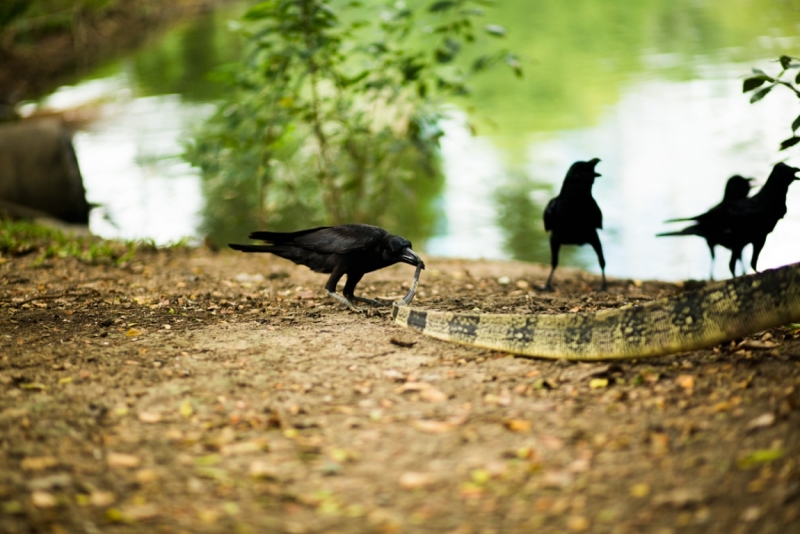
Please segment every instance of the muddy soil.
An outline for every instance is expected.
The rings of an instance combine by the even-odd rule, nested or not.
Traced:
[[[618,364],[578,364],[530,359],[428,339],[391,323],[387,313],[359,314],[344,309],[323,294],[324,277],[276,258],[181,250],[141,255],[123,267],[93,266],[65,258],[38,265],[31,256],[0,262],[0,532],[445,532],[460,533],[552,532],[677,533],[800,532],[800,343],[797,331],[782,328],[709,350]],[[684,291],[683,285],[611,279],[609,293],[598,293],[599,279],[580,271],[559,269],[556,294],[540,292],[548,269],[533,264],[427,259],[416,306],[438,309],[531,313],[573,312],[620,306]],[[398,266],[365,276],[360,288],[366,296],[400,297],[412,278],[412,267]]]

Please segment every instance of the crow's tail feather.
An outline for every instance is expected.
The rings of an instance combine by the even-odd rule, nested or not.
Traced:
[[[238,244],[227,244],[232,249],[244,252],[259,252],[274,253],[274,246],[270,245],[260,245]]]
[[[699,235],[694,227],[690,227],[684,229],[680,231],[672,232],[668,232],[656,234],[656,237],[673,236]]]

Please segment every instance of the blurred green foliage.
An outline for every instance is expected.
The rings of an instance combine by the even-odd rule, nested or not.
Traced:
[[[285,231],[323,224],[358,222],[377,224],[417,241],[430,235],[437,215],[434,202],[443,184],[438,148],[445,95],[467,95],[469,77],[503,61],[519,76],[520,72],[515,56],[503,50],[473,57],[469,64],[459,61],[465,46],[481,42],[481,36],[500,38],[506,33],[501,26],[480,23],[483,12],[481,0],[442,0],[430,2],[362,4],[354,1],[268,0],[253,7],[245,14],[241,30],[250,38],[245,59],[221,75],[233,84],[233,90],[187,146],[186,159],[201,170],[207,204],[204,215],[206,234],[217,244],[240,239],[256,226]]]
[[[748,92],[757,89],[750,99],[751,104],[762,99],[777,86],[783,86],[800,98],[800,59],[783,55],[777,61],[782,69],[777,76],[771,76],[759,69],[753,69],[754,76],[748,78],[743,81],[743,92]],[[780,146],[781,150],[797,145],[800,141],[800,136],[796,135],[797,131],[800,127],[800,115],[791,123],[792,136],[782,141]],[[789,75],[788,80],[783,78],[786,72],[797,71],[793,78]]]
[[[110,241],[92,236],[78,236],[32,222],[0,219],[0,256],[20,256],[30,254],[37,254],[37,261],[41,262],[50,258],[62,258],[73,257],[87,263],[101,263],[120,264],[129,260],[133,257],[138,245],[133,242]]]
[[[493,20],[508,27],[507,46],[517,54],[526,74],[522,81],[511,86],[513,76],[501,70],[473,82],[473,100],[481,103],[480,109],[470,117],[481,126],[481,134],[496,134],[495,142],[512,152],[514,159],[524,158],[532,132],[543,133],[590,127],[612,106],[616,104],[629,84],[643,77],[681,81],[713,76],[710,66],[746,62],[773,56],[783,39],[797,35],[797,3],[789,1],[767,2],[760,0],[707,0],[700,2],[692,0],[578,0],[503,0],[492,13]]]
[[[34,31],[38,33],[56,29],[62,29],[72,27],[77,17],[97,14],[117,3],[120,0],[1,0],[0,5],[0,32],[9,27],[13,27],[17,36],[24,35],[29,32]]]

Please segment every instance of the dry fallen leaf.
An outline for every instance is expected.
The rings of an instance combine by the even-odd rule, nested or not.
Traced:
[[[522,419],[512,419],[504,421],[504,426],[513,432],[526,432],[530,431],[532,425],[531,421],[526,420]]]
[[[606,378],[592,378],[589,384],[591,389],[595,389],[604,388],[609,385],[609,380]]]
[[[650,485],[646,483],[638,483],[631,486],[630,491],[630,495],[635,498],[643,498],[650,494]]]
[[[55,457],[49,456],[43,457],[31,457],[23,459],[21,463],[21,469],[28,471],[38,471],[47,469],[56,466],[59,462]]]
[[[748,430],[752,430],[769,427],[774,424],[776,419],[774,414],[770,412],[767,412],[753,419],[747,424],[746,429]]]
[[[57,505],[57,500],[51,493],[43,491],[34,491],[31,496],[32,501],[35,506],[39,508],[51,508]]]
[[[135,468],[139,466],[141,462],[140,458],[134,455],[121,453],[108,453],[106,460],[109,467],[131,468]]]
[[[417,489],[429,486],[435,482],[435,478],[431,473],[411,472],[410,471],[402,474],[399,479],[398,483],[402,489],[411,490]]]
[[[750,339],[746,339],[740,343],[737,348],[749,349],[754,350],[764,350],[774,348],[780,346],[780,343],[773,342],[769,341],[761,341]]]
[[[192,405],[190,400],[186,398],[179,408],[179,412],[184,419],[189,419],[194,413]],[[141,413],[140,418],[141,420]]]
[[[267,448],[266,442],[262,440],[250,441],[238,442],[223,446],[219,449],[221,454],[227,456],[250,454],[263,451]]]
[[[408,341],[392,337],[391,339],[390,337],[390,342],[391,344],[406,348],[410,348],[414,346],[417,342],[415,341]]]
[[[571,485],[574,479],[572,475],[565,471],[550,471],[542,474],[541,483],[543,488],[559,489],[563,489]]]
[[[668,492],[657,495],[653,498],[653,504],[657,506],[666,505],[670,505],[676,508],[683,508],[701,503],[705,500],[705,497],[699,488],[677,488]]]
[[[431,420],[412,420],[410,425],[418,430],[424,432],[433,434],[440,433],[444,433],[452,430],[457,426],[451,423]]]
[[[249,467],[249,476],[256,478],[269,479],[274,480],[278,478],[278,469],[276,465],[261,459],[252,461]]]
[[[444,402],[448,400],[448,395],[441,391],[431,386],[431,387],[424,389],[420,392],[420,398],[425,401],[433,403],[437,403]]]
[[[94,491],[89,495],[89,500],[90,504],[96,507],[105,507],[111,505],[115,501],[115,497],[113,493],[108,491]]]
[[[678,376],[674,381],[682,388],[689,391],[693,390],[695,383],[693,375],[683,374]]]
[[[139,420],[144,423],[153,424],[160,422],[162,418],[161,414],[157,412],[149,412],[145,411],[139,413],[138,416]]]
[[[156,518],[159,514],[158,507],[152,503],[140,505],[134,505],[123,508],[120,512],[125,521],[132,522],[141,521],[145,521]]]
[[[139,483],[143,484],[155,481],[159,478],[158,472],[152,469],[142,469],[136,472],[136,479]]]
[[[583,532],[588,530],[590,526],[590,522],[586,517],[582,516],[570,516],[567,520],[566,524],[568,529],[573,532]]]
[[[650,435],[651,449],[652,452],[657,455],[662,455],[668,453],[670,448],[670,438],[666,433],[655,432]]]
[[[136,337],[140,336],[144,333],[143,332],[134,328],[129,328],[126,333],[126,337]]]

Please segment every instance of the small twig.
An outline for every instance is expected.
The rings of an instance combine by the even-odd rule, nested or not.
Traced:
[[[68,289],[58,294],[43,295],[29,298],[14,304],[18,307],[31,302],[39,300],[49,300],[56,299],[69,296],[70,297],[79,297],[88,296],[92,294],[97,294],[101,293],[97,290],[93,289],[80,293],[73,293],[73,289]]]

